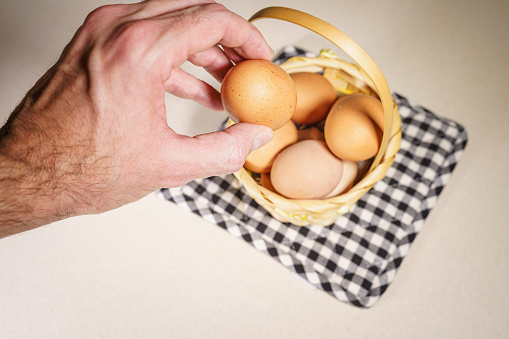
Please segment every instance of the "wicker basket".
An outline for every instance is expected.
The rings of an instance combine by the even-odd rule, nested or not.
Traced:
[[[278,7],[269,7],[258,12],[250,18],[250,22],[263,18],[277,19],[294,23],[309,29],[323,36],[340,48],[354,60],[355,64],[344,61],[330,51],[322,51],[319,56],[314,58],[304,57],[294,57],[279,65],[289,73],[306,71],[313,72],[323,72],[324,77],[329,80],[337,92],[344,94],[358,93],[359,92],[377,97],[381,100],[385,116],[385,126],[379,151],[357,180],[356,184],[347,192],[332,198],[316,200],[304,200],[288,199],[261,186],[248,170],[243,168],[235,174],[252,198],[269,212],[277,220],[301,226],[318,225],[327,226],[335,222],[338,216],[345,213],[378,181],[384,178],[388,168],[392,165],[394,158],[400,147],[401,135],[401,122],[396,105],[392,97],[385,78],[373,60],[352,40],[333,26],[309,14],[288,8]]]

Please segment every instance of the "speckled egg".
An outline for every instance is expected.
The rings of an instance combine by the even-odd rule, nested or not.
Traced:
[[[232,121],[253,123],[268,126],[275,131],[287,123],[291,118],[295,110],[297,98],[295,84],[289,75],[281,67],[267,60],[246,60],[237,64],[228,71],[222,83],[221,90],[221,98],[224,109]]]

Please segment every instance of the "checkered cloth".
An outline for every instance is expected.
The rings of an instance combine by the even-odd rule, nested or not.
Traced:
[[[323,290],[339,300],[361,307],[372,307],[389,286],[418,233],[445,186],[467,143],[467,134],[463,127],[452,121],[439,117],[423,107],[413,104],[401,95],[393,94],[401,115],[403,138],[394,163],[384,179],[380,181],[351,208],[350,212],[338,218],[334,224],[328,227],[318,226],[301,227],[277,221],[251,198],[233,175],[229,175],[196,180],[181,187],[161,190],[163,197],[183,208],[197,214],[206,220],[223,228],[236,237],[242,239],[258,250],[269,255],[293,272],[315,287]],[[284,50],[277,62],[296,54],[303,55],[304,51],[290,47]]]

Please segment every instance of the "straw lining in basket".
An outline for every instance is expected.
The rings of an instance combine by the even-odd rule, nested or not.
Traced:
[[[269,255],[291,271],[297,274],[313,285],[341,301],[362,307],[372,307],[383,294],[395,277],[397,271],[430,212],[447,183],[467,144],[467,133],[461,125],[436,115],[423,107],[411,103],[404,96],[393,94],[402,118],[403,137],[400,150],[384,179],[379,181],[345,214],[339,217],[332,226],[315,226],[301,227],[276,220],[248,195],[243,187],[233,175],[200,179],[178,188],[160,190],[164,198],[216,225],[222,227],[232,235],[247,242],[257,250]],[[306,52],[290,46],[280,55],[280,59]]]

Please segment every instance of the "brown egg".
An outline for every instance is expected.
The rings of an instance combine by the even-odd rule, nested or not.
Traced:
[[[260,148],[250,153],[247,158],[244,167],[253,172],[261,173],[265,173],[269,172],[274,161],[278,153],[286,147],[298,141],[298,134],[296,126],[292,121],[288,121],[285,125],[274,132],[272,140]]]
[[[268,173],[262,173],[261,176],[261,186],[275,193],[277,193],[271,182],[270,174]]]
[[[274,162],[271,172],[271,182],[275,189],[282,195],[288,198],[297,199],[321,199],[331,192],[338,184],[342,175],[343,166],[342,161],[333,155],[329,150],[325,142],[316,140],[304,140],[289,146],[279,153]]]
[[[331,106],[336,98],[336,92],[330,82],[320,74],[309,72],[301,72],[290,74],[295,84],[297,92],[297,106],[291,120],[299,124],[313,124],[318,122],[325,118]]]
[[[298,139],[299,141],[311,139],[316,140],[320,140],[325,141],[325,138],[323,132],[316,127],[311,127],[307,128],[298,130]]]
[[[362,94],[358,94],[338,99],[331,108],[326,120],[324,128],[324,133],[326,142],[331,151],[338,157],[344,160],[355,161],[357,162],[369,159],[377,153],[381,143],[384,118],[381,102],[377,98]]]
[[[355,108],[367,114],[376,124],[383,132],[384,126],[384,113],[382,104],[380,100],[372,96],[360,93],[356,93],[358,94],[353,94],[342,97],[343,105],[347,105]]]
[[[358,165],[356,162],[348,161],[343,161],[343,169],[342,176],[339,183],[334,190],[325,197],[326,198],[334,197],[346,192],[353,187],[359,171]]]
[[[221,99],[225,110],[229,117],[235,122],[248,122],[268,126],[275,130],[281,127],[290,120],[294,112],[296,105],[296,90],[292,79],[284,70],[272,62],[265,60],[246,60],[237,64],[228,71],[222,83],[221,90]]]

